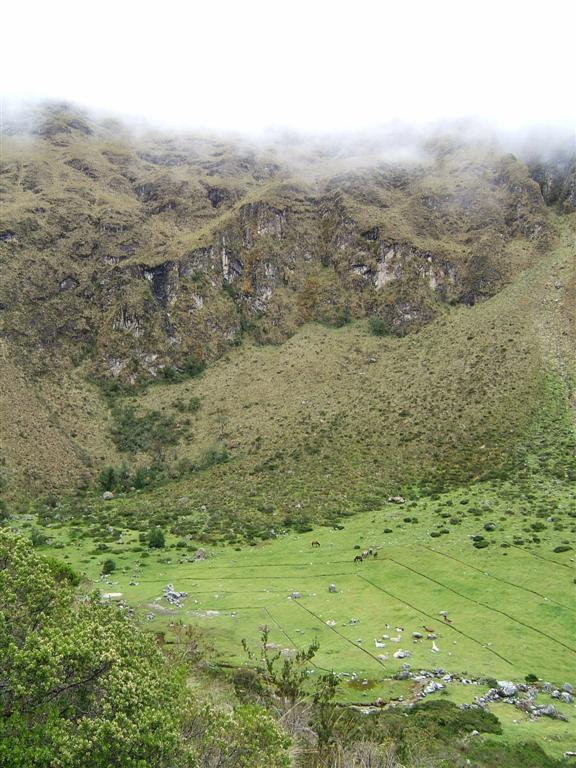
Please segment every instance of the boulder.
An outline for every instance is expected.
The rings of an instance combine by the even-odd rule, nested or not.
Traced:
[[[557,719],[567,721],[567,718],[557,710],[555,706],[550,704],[550,705],[539,706],[532,709],[532,714],[537,717],[545,716],[553,719]]]
[[[518,686],[513,683],[509,681],[498,681],[498,692],[501,696],[506,698],[515,696],[518,691]]]
[[[291,593],[290,598],[291,599],[300,599],[302,596],[300,592],[295,591]]]
[[[111,500],[114,498],[114,494],[110,491],[105,491],[102,495],[103,500]]]
[[[328,587],[329,594],[330,593],[337,593],[337,589],[335,584],[330,584]]]

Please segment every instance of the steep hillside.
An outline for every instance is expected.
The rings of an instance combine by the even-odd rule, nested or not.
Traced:
[[[176,444],[166,443],[159,448],[169,477],[156,488],[122,494],[135,480],[118,478],[115,490],[120,492],[113,506],[103,510],[101,501],[72,509],[127,523],[176,523],[178,531],[208,538],[264,535],[289,523],[301,529],[316,520],[332,521],[351,512],[381,507],[389,495],[433,493],[442,488],[486,479],[571,484],[576,476],[576,438],[573,419],[576,328],[571,297],[576,283],[573,233],[567,233],[567,242],[495,297],[473,308],[461,307],[415,334],[400,339],[375,337],[362,321],[336,330],[309,324],[282,346],[241,345],[194,379],[150,387],[145,393],[113,399],[122,441],[127,448],[153,414],[160,414],[182,432]],[[160,446],[149,444],[148,453],[124,451],[127,461],[150,465]],[[129,407],[135,407],[140,423],[123,418]]]
[[[413,148],[409,161],[391,157],[374,141],[327,147],[275,140],[265,146],[210,138],[131,133],[113,121],[96,121],[62,106],[37,113],[32,122],[7,126],[2,158],[1,293],[3,387],[0,402],[3,471],[13,492],[90,486],[103,466],[151,467],[139,480],[173,483],[153,492],[153,503],[177,509],[180,497],[193,513],[260,518],[305,515],[368,507],[395,490],[411,484],[458,482],[497,475],[521,464],[533,438],[542,441],[553,462],[572,453],[567,400],[574,371],[574,240],[569,193],[561,193],[563,217],[549,210],[542,194],[543,174],[486,142],[473,144],[441,137]]]
[[[412,161],[401,164],[379,159],[377,147],[360,145],[352,162],[344,150],[300,152],[295,160],[281,145],[251,147],[205,139],[147,135],[133,137],[115,124],[93,122],[60,106],[42,111],[27,129],[9,128],[3,142],[2,302],[6,338],[42,371],[52,358],[74,362],[89,353],[96,376],[133,382],[156,376],[168,367],[185,368],[190,359],[213,360],[246,332],[259,341],[282,342],[303,322],[318,320],[337,326],[354,317],[379,316],[389,332],[401,335],[430,321],[452,303],[472,304],[495,293],[551,242],[544,199],[525,166],[487,144],[475,146],[440,139],[417,148]]]

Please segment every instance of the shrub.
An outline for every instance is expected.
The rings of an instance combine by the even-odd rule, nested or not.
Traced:
[[[164,533],[161,528],[157,527],[151,529],[148,535],[147,542],[149,547],[152,548],[159,549],[164,548],[165,544],[165,537]]]
[[[36,547],[41,546],[46,543],[48,539],[46,535],[36,528],[32,527],[30,538],[33,546]]]
[[[289,738],[272,716],[259,706],[243,704],[228,712],[209,705],[191,710],[185,721],[186,745],[192,760],[185,765],[198,766],[218,766],[222,768],[288,768],[292,764],[288,754]]]
[[[177,426],[173,416],[163,414],[158,411],[150,411],[141,416],[137,415],[134,406],[129,406],[123,409],[114,409],[114,421],[111,432],[113,440],[120,451],[133,453],[152,450],[157,451],[164,446],[177,444],[183,430]]]
[[[379,337],[385,336],[388,332],[387,322],[381,317],[371,317],[369,320],[369,328],[372,335]]]
[[[225,463],[230,458],[226,448],[214,446],[206,450],[201,456],[197,467],[202,470],[207,469],[218,464]]]
[[[539,521],[538,521],[530,525],[533,531],[540,532],[546,530],[547,526],[543,523]]]
[[[178,411],[183,412],[196,413],[200,409],[201,405],[201,398],[194,396],[189,399],[187,403],[180,398],[174,402],[174,406]]]
[[[0,699],[0,765],[31,768],[59,765],[63,768],[100,768],[114,764],[127,768],[173,764],[178,740],[178,706],[184,697],[179,679],[149,637],[137,629],[116,606],[100,604],[98,600],[76,601],[65,567],[57,567],[37,553],[24,538],[0,531],[0,590],[4,620],[0,627],[1,666],[3,683]]]
[[[102,491],[111,491],[115,489],[117,480],[116,476],[116,472],[113,466],[107,466],[99,473],[97,481],[98,485]]]
[[[206,363],[195,355],[190,355],[184,362],[183,366],[183,370],[185,374],[191,377],[197,376],[206,368]]]
[[[101,574],[105,575],[110,574],[116,570],[116,562],[112,559],[108,559],[103,562]]]

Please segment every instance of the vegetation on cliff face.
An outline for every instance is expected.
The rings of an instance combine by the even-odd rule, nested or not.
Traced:
[[[12,349],[23,351],[38,372],[57,361],[75,364],[88,355],[95,376],[133,382],[157,376],[167,366],[182,370],[190,356],[213,361],[247,332],[260,342],[284,342],[302,322],[315,320],[338,326],[356,317],[381,316],[388,333],[402,335],[430,321],[451,303],[474,303],[492,295],[522,267],[534,260],[552,237],[541,192],[522,163],[485,145],[472,147],[458,142],[430,142],[404,165],[378,160],[377,149],[361,146],[350,170],[341,149],[294,160],[279,146],[253,147],[207,139],[147,135],[134,137],[117,125],[92,121],[63,107],[46,108],[27,129],[9,126],[4,140],[2,173],[3,215],[0,243],[3,259],[2,301],[6,338]],[[518,257],[519,242],[526,250]]]
[[[41,109],[28,123],[6,125],[2,163],[1,288],[3,386],[0,407],[3,423],[2,472],[10,488],[89,487],[104,466],[150,467],[160,457],[170,478],[184,477],[190,468],[207,468],[193,483],[197,499],[227,482],[225,498],[239,495],[235,477],[252,476],[257,506],[276,503],[269,497],[285,486],[291,499],[295,477],[308,501],[325,498],[326,465],[335,477],[349,477],[356,501],[380,484],[384,493],[408,480],[437,475],[456,482],[502,468],[545,399],[542,373],[549,365],[541,343],[540,310],[551,303],[546,268],[557,276],[560,320],[553,337],[574,333],[569,314],[571,228],[546,208],[542,173],[492,145],[441,137],[413,148],[411,159],[400,161],[374,140],[328,146],[271,140],[268,145],[159,134],[133,134],[115,121],[96,121],[62,104]],[[137,440],[120,435],[119,413],[130,413],[142,431]],[[199,412],[183,413],[180,404],[193,397],[205,404]],[[166,440],[152,442],[153,425],[163,424]],[[230,456],[225,467],[206,456]],[[339,505],[344,497],[337,492],[327,505]]]

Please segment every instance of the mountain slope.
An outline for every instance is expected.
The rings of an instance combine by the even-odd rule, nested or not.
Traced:
[[[552,214],[527,166],[491,145],[436,138],[401,162],[370,142],[320,151],[317,146],[274,144],[257,147],[202,138],[131,134],[121,127],[54,106],[25,127],[13,125],[5,139],[1,236],[3,375],[1,406],[4,471],[13,493],[90,484],[104,465],[161,466],[161,474],[173,484],[152,492],[151,502],[176,513],[181,496],[193,513],[266,521],[367,507],[406,485],[456,483],[505,473],[535,454],[531,440],[543,441],[541,454],[550,453],[551,472],[567,472],[571,461],[569,402],[574,366],[574,214]]]

